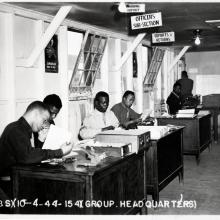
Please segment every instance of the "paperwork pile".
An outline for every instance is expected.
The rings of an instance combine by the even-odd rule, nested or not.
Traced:
[[[186,109],[182,110],[179,110],[177,114],[176,113],[176,118],[191,118],[195,117],[195,109]]]
[[[138,126],[138,129],[141,130],[150,131],[150,138],[154,140],[157,139],[159,139],[165,135],[169,130],[170,129],[166,126]]]

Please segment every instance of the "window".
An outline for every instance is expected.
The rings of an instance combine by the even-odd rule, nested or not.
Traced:
[[[71,100],[86,99],[90,97],[91,97],[91,92],[92,88],[94,85],[97,73],[99,69],[104,52],[106,45],[107,41],[107,37],[103,36],[100,36],[93,33],[89,33],[89,31],[87,31],[82,42],[81,48],[76,62],[70,82],[69,87],[69,99]]]
[[[144,90],[147,91],[152,90],[154,85],[159,71],[162,63],[165,51],[166,50],[161,49],[157,47],[156,46],[153,52],[153,56],[151,60],[151,62],[146,75],[144,81]]]

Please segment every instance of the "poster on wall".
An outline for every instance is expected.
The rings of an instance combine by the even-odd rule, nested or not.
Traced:
[[[45,49],[45,72],[52,73],[58,73],[58,39],[57,35],[54,35],[49,42]]]

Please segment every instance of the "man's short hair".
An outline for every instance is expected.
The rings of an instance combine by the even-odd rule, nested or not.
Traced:
[[[183,70],[185,71],[182,71],[181,75],[182,73],[182,77],[188,77],[187,71]]]
[[[181,84],[178,82],[176,82],[175,84],[174,82],[173,89],[177,87],[178,85],[181,89]]]
[[[44,103],[40,101],[35,101],[30,104],[29,105],[26,110],[26,112],[28,112],[32,111],[36,109],[40,111],[48,111],[49,114],[50,112],[48,106]]]
[[[94,105],[95,107],[95,102],[100,100],[98,99],[101,97],[107,97],[109,100],[109,96],[108,93],[104,92],[105,91],[101,91],[97,93],[94,99]]]
[[[54,106],[58,109],[61,109],[62,108],[62,104],[61,100],[59,96],[55,94],[51,94],[47,96],[46,96],[43,101],[43,103],[44,103],[49,106]]]
[[[135,93],[133,91],[127,90],[128,91],[124,91],[126,92],[124,93],[122,98],[126,98],[130,95],[134,96],[135,98]]]

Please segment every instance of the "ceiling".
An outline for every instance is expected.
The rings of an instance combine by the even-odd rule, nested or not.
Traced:
[[[151,32],[164,32],[175,31],[175,43],[170,44],[170,46],[181,46],[189,45],[191,46],[190,51],[211,51],[220,50],[220,28],[216,28],[220,23],[220,2],[190,2],[186,3],[178,2],[145,2],[146,13],[162,12],[162,20],[163,26],[152,29],[149,28],[144,30],[147,33],[146,38],[151,41]],[[66,3],[62,2],[19,2],[15,3],[10,3],[21,7],[44,13],[52,15],[55,15],[61,6],[66,5],[72,5],[72,8],[67,17],[68,19],[110,29],[121,33],[133,35],[138,33],[131,33],[129,26],[129,15],[124,13],[119,13],[118,10],[117,4],[113,2],[70,2]],[[193,31],[197,29],[201,30],[201,44],[195,47],[193,37]],[[219,20],[219,23],[214,23],[210,24],[205,22],[207,20]]]

